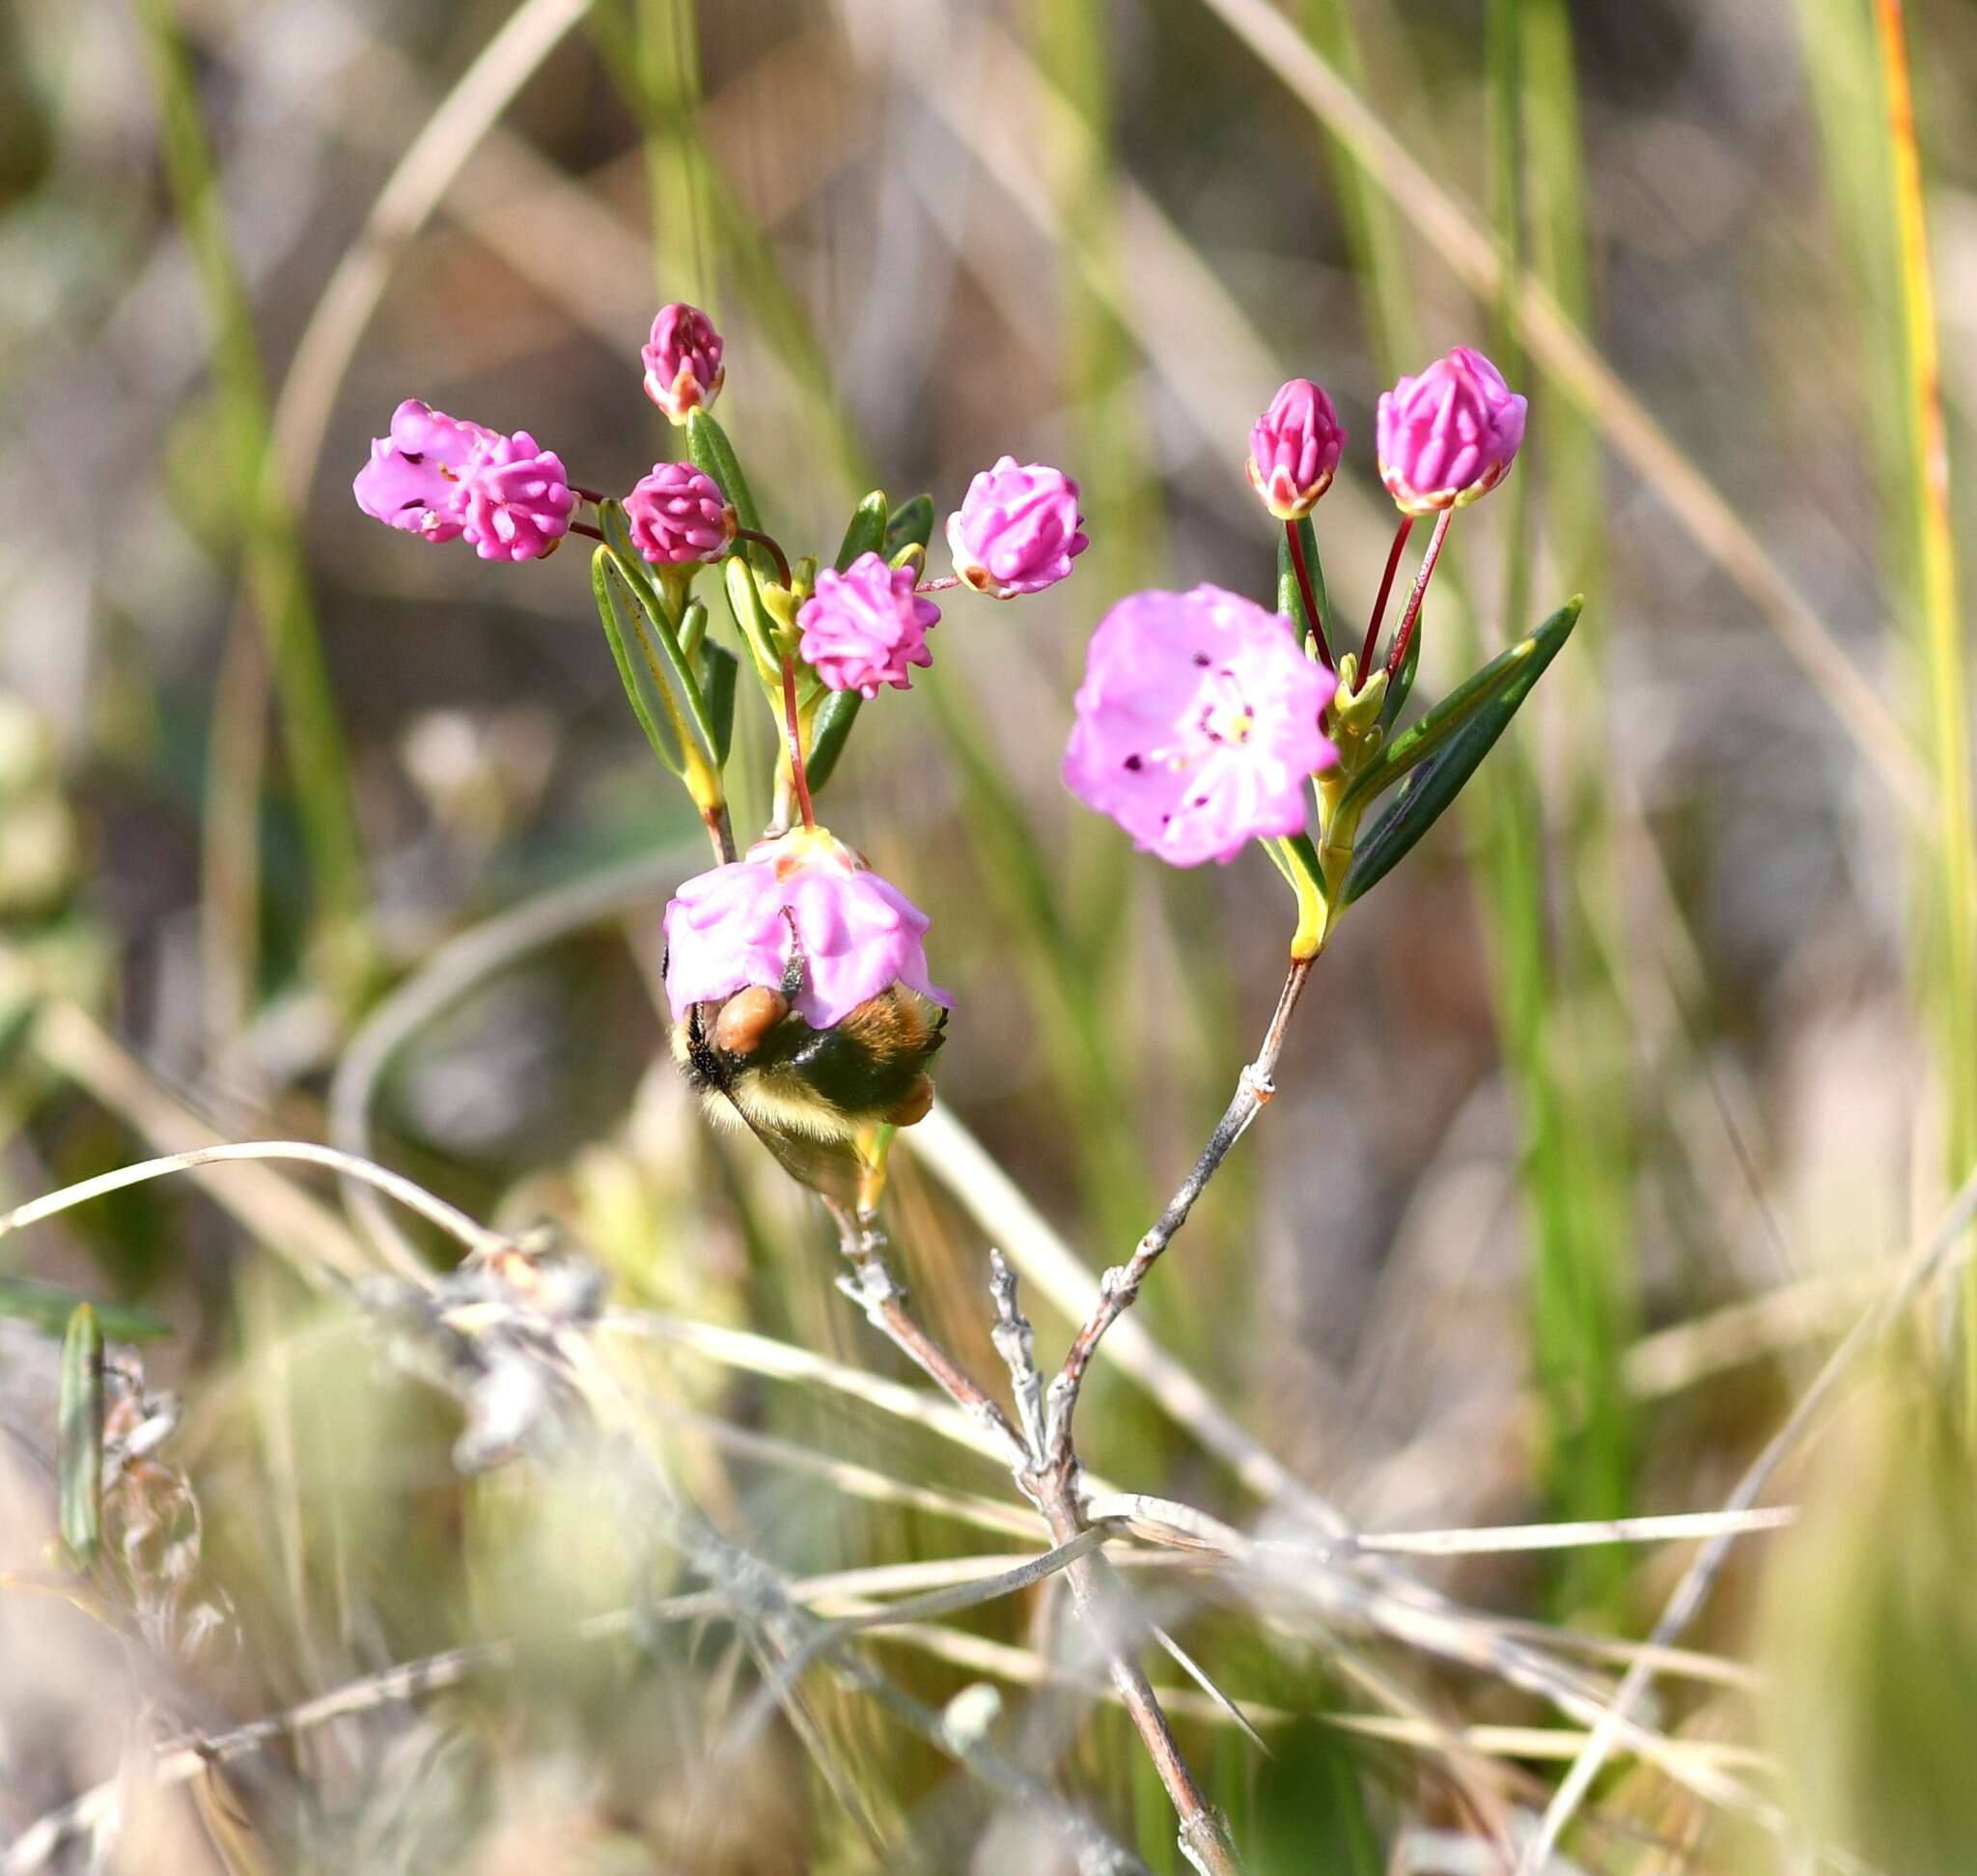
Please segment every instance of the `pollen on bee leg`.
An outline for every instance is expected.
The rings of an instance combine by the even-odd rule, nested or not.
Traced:
[[[931,1110],[934,1098],[934,1088],[931,1078],[923,1074],[917,1078],[911,1089],[887,1116],[888,1124],[895,1127],[908,1127],[925,1118]]]
[[[746,987],[726,1001],[715,1020],[712,1033],[715,1046],[731,1055],[747,1056],[756,1050],[768,1033],[790,1014],[790,1002],[780,992],[759,985]]]

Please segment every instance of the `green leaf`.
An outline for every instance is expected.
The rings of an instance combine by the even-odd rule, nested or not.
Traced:
[[[661,710],[655,714],[649,699],[650,679],[629,648],[635,632],[620,565],[608,546],[600,546],[593,555],[593,588],[600,619],[629,704],[655,756],[672,773],[683,779],[686,768],[683,728],[676,717]]]
[[[1378,721],[1383,737],[1390,737],[1413,686],[1418,670],[1422,645],[1426,634],[1424,622],[1417,619],[1417,627],[1409,641],[1401,664],[1390,681]]]
[[[723,564],[724,589],[731,615],[750,651],[760,680],[771,696],[772,709],[780,714],[781,654],[777,646],[776,622],[766,607],[754,571],[746,555],[733,555]]]
[[[930,545],[935,518],[932,496],[922,493],[894,508],[887,518],[883,540],[883,556],[890,564],[906,546],[916,545],[925,550]]]
[[[743,472],[724,430],[703,407],[689,411],[685,432],[690,462],[714,481],[736,511],[740,526],[760,531],[761,520]]]
[[[874,490],[859,503],[851,518],[834,564],[841,574],[865,553],[880,551],[886,542],[888,518],[888,502],[883,490]]]
[[[1290,548],[1288,533],[1282,533],[1277,545],[1277,609],[1298,626],[1304,638],[1318,637],[1336,661],[1337,647],[1333,647],[1321,620],[1310,619],[1304,604]],[[1328,610],[1328,600],[1314,530],[1308,518],[1295,522],[1311,578],[1314,598],[1322,614]]]
[[[861,694],[854,689],[831,692],[820,706],[814,720],[811,745],[805,766],[808,782],[813,796],[821,790],[835,769],[863,701]]]
[[[25,1320],[50,1335],[62,1332],[79,1304],[91,1302],[100,1328],[109,1336],[120,1341],[156,1340],[173,1333],[169,1322],[136,1305],[93,1302],[64,1287],[14,1276],[0,1276],[0,1316]]]
[[[1351,903],[1377,883],[1406,854],[1460,793],[1567,639],[1577,618],[1583,602],[1575,597],[1528,637],[1487,667],[1395,743],[1395,750],[1507,660],[1512,660],[1507,680],[1493,683],[1482,700],[1468,704],[1453,726],[1438,730],[1429,750],[1418,750],[1409,764],[1421,764],[1405,777],[1396,797],[1368,834],[1357,842],[1342,888],[1341,905]]]
[[[1449,746],[1467,725],[1516,691],[1512,712],[1575,624],[1580,602],[1575,600],[1550,617],[1538,630],[1490,660],[1381,749],[1376,761],[1354,778],[1338,804],[1342,813],[1362,806],[1412,770]],[[1418,628],[1408,653],[1411,658],[1421,636]]]
[[[86,1301],[75,1307],[67,1323],[60,1363],[57,1424],[57,1469],[59,1526],[63,1542],[77,1564],[87,1564],[100,1542],[103,1406],[103,1337],[91,1305]]]
[[[725,768],[732,744],[738,658],[723,645],[699,637],[691,658],[704,700],[717,768]],[[703,625],[707,614],[697,605]]]

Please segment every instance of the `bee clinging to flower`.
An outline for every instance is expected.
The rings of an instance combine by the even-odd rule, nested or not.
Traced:
[[[934,1096],[929,1067],[943,1041],[948,996],[930,981],[922,939],[930,922],[903,894],[827,832],[812,826],[759,844],[741,859],[686,881],[667,909],[665,977],[676,1059],[715,1118],[746,1123],[795,1178],[841,1204],[865,1205],[886,1132],[924,1118]]]

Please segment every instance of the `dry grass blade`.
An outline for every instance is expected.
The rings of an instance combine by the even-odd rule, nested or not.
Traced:
[[[1727,1512],[1752,1507],[1778,1468],[1813,1425],[1844,1377],[1923,1288],[1946,1268],[1966,1264],[1974,1247],[1963,1238],[1977,1213],[1977,1173],[1972,1173],[1936,1230],[1879,1303],[1863,1315],[1826,1361],[1782,1425],[1749,1466],[1725,1505]],[[1548,1807],[1518,1866],[1520,1876],[1539,1876],[1561,1835],[1629,1724],[1627,1716],[1650,1686],[1656,1671],[1652,1657],[1644,1656],[1629,1668]],[[1677,1585],[1649,1638],[1651,1649],[1669,1647],[1700,1609],[1729,1553],[1733,1537],[1719,1534],[1705,1545]]]
[[[1665,1542],[1688,1538],[1731,1536],[1788,1527],[1797,1515],[1792,1506],[1760,1509],[1662,1515],[1613,1520],[1411,1532],[1359,1533],[1350,1548],[1371,1553],[1428,1555],[1481,1554],[1548,1550],[1610,1544]]]

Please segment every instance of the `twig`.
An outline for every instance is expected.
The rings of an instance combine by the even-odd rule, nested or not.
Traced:
[[[1130,1638],[1131,1610],[1118,1579],[1100,1557],[1084,1557],[1065,1570],[1077,1613],[1098,1640],[1105,1656],[1108,1673],[1174,1806],[1180,1824],[1179,1848],[1201,1876],[1239,1876],[1241,1866],[1222,1817],[1205,1797],[1182,1753],[1156,1694],[1133,1655]],[[1068,1469],[1046,1464],[1024,1481],[1060,1545],[1070,1543],[1084,1527]]]
[[[1044,1456],[1044,1424],[1042,1376],[1036,1360],[1034,1330],[1019,1308],[1016,1274],[998,1248],[989,1247],[991,1295],[997,1318],[990,1338],[1010,1372],[1018,1421],[1034,1461],[1040,1463]]]
[[[884,1255],[886,1241],[876,1221],[826,1196],[824,1202],[838,1228],[841,1249],[850,1267],[840,1280],[840,1289],[862,1308],[869,1321],[939,1386],[969,1419],[982,1428],[1014,1474],[1027,1470],[1030,1458],[1025,1443],[1000,1406],[913,1317],[906,1306],[906,1293],[894,1275]]]
[[[1291,1020],[1309,976],[1313,959],[1296,959],[1292,964],[1266,1037],[1255,1060],[1241,1071],[1235,1094],[1190,1173],[1125,1265],[1107,1270],[1101,1281],[1100,1300],[1072,1343],[1060,1372],[1050,1385],[1046,1409],[1048,1460],[1053,1467],[1068,1473],[1075,1466],[1072,1422],[1081,1386],[1092,1357],[1108,1329],[1133,1303],[1148,1274],[1186,1219],[1196,1200],[1261,1108],[1275,1093],[1272,1078]]]
[[[1726,1512],[1750,1509],[1781,1463],[1809,1429],[1848,1370],[1937,1274],[1969,1261],[1972,1246],[1963,1238],[1977,1211],[1977,1172],[1962,1188],[1929,1243],[1916,1254],[1889,1292],[1861,1317],[1826,1361],[1782,1425],[1750,1465],[1726,1502]],[[1630,1666],[1548,1806],[1518,1865],[1518,1876],[1539,1876],[1563,1833],[1629,1723],[1629,1716],[1656,1676],[1655,1656],[1646,1653]],[[1705,1544],[1678,1583],[1649,1638],[1650,1649],[1669,1647],[1699,1610],[1730,1553],[1733,1537],[1724,1533]]]

